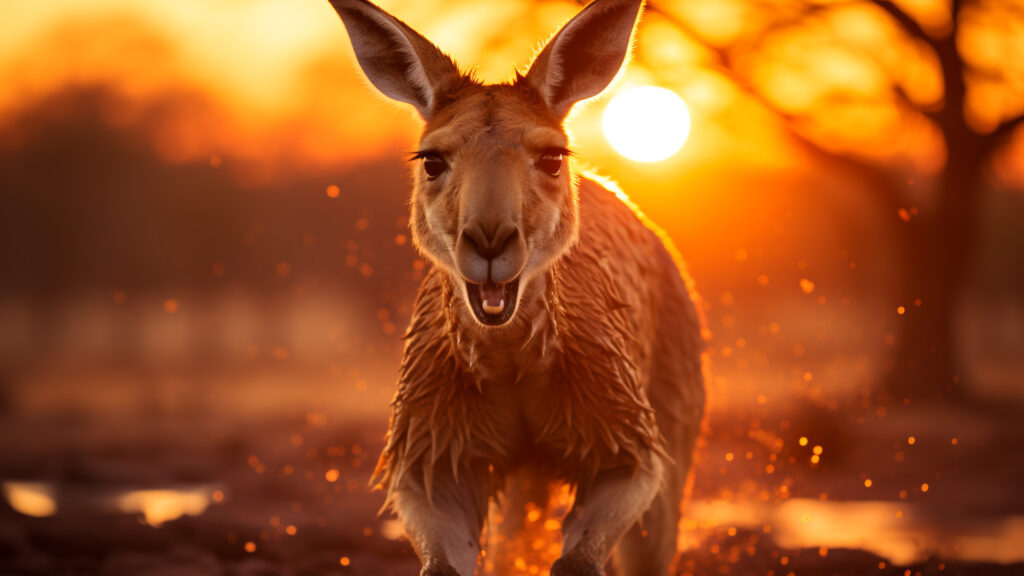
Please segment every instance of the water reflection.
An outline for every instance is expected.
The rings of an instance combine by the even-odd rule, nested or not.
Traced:
[[[31,482],[4,482],[2,491],[5,499],[14,510],[25,515],[35,517],[46,517],[53,516],[57,511],[57,503],[51,486],[45,483]]]
[[[135,490],[127,492],[117,497],[116,505],[119,510],[126,513],[141,513],[148,524],[155,527],[159,526],[165,522],[177,519],[184,515],[197,516],[205,512],[214,500],[215,491],[205,487],[200,488],[171,490],[167,489]]]
[[[947,559],[1009,563],[1024,561],[1024,515],[984,521],[961,520],[953,525],[947,522],[938,522],[926,509],[903,502],[862,501],[850,502],[823,501],[810,499],[792,499],[779,504],[755,504],[704,500],[691,502],[687,511],[687,528],[680,537],[682,548],[692,548],[699,544],[699,532],[725,526],[769,531],[779,547],[790,549],[813,548],[841,548],[866,550],[899,565],[908,565],[934,555]]]
[[[115,512],[130,514],[140,514],[147,524],[156,527],[186,515],[193,516],[201,515],[213,504],[223,501],[225,497],[223,489],[217,485],[209,484],[138,489],[132,488],[63,485],[44,482],[6,481],[2,483],[4,499],[16,512],[33,517],[48,517],[58,514],[58,502],[61,513],[76,514],[101,514]]]

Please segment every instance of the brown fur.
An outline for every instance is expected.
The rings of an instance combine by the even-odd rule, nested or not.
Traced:
[[[622,195],[574,174],[562,120],[576,102],[597,94],[611,82],[625,58],[642,0],[597,0],[582,11],[550,41],[527,72],[508,84],[486,85],[454,72],[455,64],[409,27],[364,0],[331,0],[350,33],[360,64],[374,85],[393,98],[413,104],[427,122],[420,143],[411,212],[413,243],[432,263],[417,298],[406,342],[386,445],[375,469],[374,482],[389,493],[385,503],[399,513],[427,574],[472,574],[479,557],[479,541],[490,499],[509,486],[543,491],[554,478],[575,486],[575,501],[562,526],[564,552],[551,574],[597,574],[614,548],[624,575],[667,574],[673,557],[681,503],[704,408],[702,323],[688,277],[670,240]],[[548,508],[532,494],[507,494],[495,544],[514,542],[530,499],[539,510]],[[513,557],[504,549],[487,560]],[[648,539],[639,525],[654,531]]]
[[[530,370],[530,357],[555,357],[552,380],[555,386],[539,405],[542,425],[534,446],[552,461],[569,462],[557,472],[570,482],[582,482],[601,469],[622,465],[637,466],[643,449],[665,450],[665,440],[658,434],[683,426],[698,428],[704,404],[700,356],[702,350],[701,323],[683,276],[658,232],[650,230],[626,203],[594,182],[584,180],[580,190],[581,222],[580,242],[551,271],[541,313],[531,319],[531,344],[518,353],[522,370]],[[502,473],[525,463],[508,440],[514,437],[489,410],[485,379],[473,370],[472,342],[466,337],[458,311],[461,306],[445,272],[431,269],[419,292],[405,348],[387,444],[377,466],[379,486],[391,490],[407,472],[423,479],[429,494],[434,464],[443,460],[456,474],[474,458],[495,466],[494,487],[502,486]],[[677,358],[653,360],[654,346],[677,350]],[[652,371],[658,369],[666,385],[652,389]],[[658,422],[649,398],[656,399],[666,421]],[[679,451],[670,457],[690,459]]]

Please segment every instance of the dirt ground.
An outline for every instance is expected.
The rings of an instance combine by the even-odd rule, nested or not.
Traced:
[[[100,420],[56,415],[30,420],[14,416],[0,423],[5,503],[0,508],[0,574],[210,575],[309,574],[412,575],[419,565],[399,526],[387,515],[377,517],[383,494],[368,490],[368,478],[381,444],[386,415],[341,417],[310,412],[243,422],[217,418],[111,417]],[[685,522],[680,574],[701,575],[1022,574],[1024,500],[1016,489],[1024,479],[1018,459],[1024,439],[1012,430],[1012,413],[972,415],[932,407],[890,413],[884,418],[838,418],[811,410],[781,418],[766,414],[714,415],[701,451],[689,521]],[[32,517],[12,509],[12,480],[35,481],[57,508]],[[952,442],[951,417],[978,419]],[[546,565],[524,563],[522,574],[545,574]],[[904,428],[917,431],[910,446]],[[814,452],[821,452],[818,465],[809,464]]]

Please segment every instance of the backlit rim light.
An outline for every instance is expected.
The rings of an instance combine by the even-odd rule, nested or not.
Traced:
[[[667,89],[655,86],[643,86],[626,90],[614,96],[605,109],[603,117],[603,128],[607,140],[617,152],[628,159],[640,162],[655,162],[666,159],[679,151],[687,140],[691,124],[689,112],[684,101],[675,93]]]

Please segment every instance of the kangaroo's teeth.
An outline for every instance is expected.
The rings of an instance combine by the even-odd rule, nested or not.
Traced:
[[[504,299],[501,299],[497,305],[492,305],[485,300],[482,303],[482,307],[485,312],[492,315],[496,315],[501,313],[504,309],[505,305]]]

